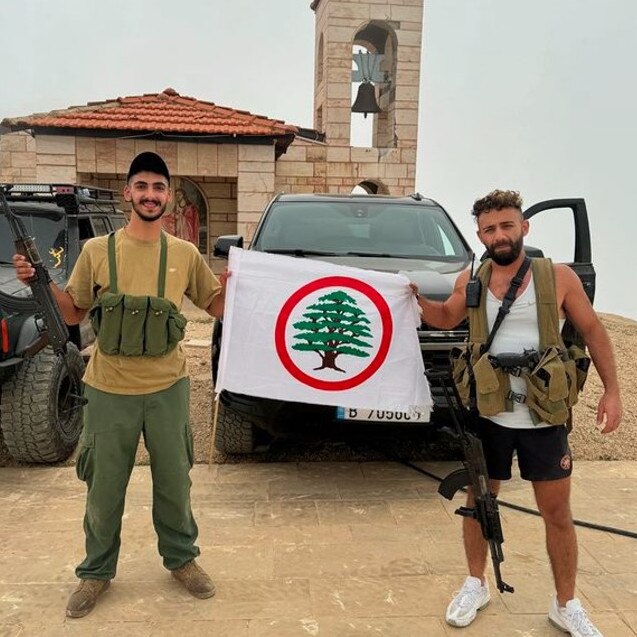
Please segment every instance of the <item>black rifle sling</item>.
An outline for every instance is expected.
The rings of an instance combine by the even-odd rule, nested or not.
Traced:
[[[481,349],[483,354],[488,352],[496,333],[505,317],[510,311],[510,309],[516,297],[518,291],[531,264],[531,259],[526,256],[517,272],[511,281],[509,288],[504,297],[491,330],[486,340]]]

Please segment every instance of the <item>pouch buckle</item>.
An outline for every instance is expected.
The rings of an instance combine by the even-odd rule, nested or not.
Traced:
[[[527,401],[527,396],[523,394],[521,394],[511,391],[509,391],[506,397],[507,399],[517,403],[519,404],[523,404]]]

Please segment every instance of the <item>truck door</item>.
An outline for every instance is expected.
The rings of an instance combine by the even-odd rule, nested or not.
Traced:
[[[560,255],[557,259],[551,253],[551,249],[541,245],[535,246],[541,250],[544,256],[553,258],[553,262],[560,262],[564,263],[573,269],[582,282],[585,291],[592,304],[595,296],[595,283],[596,275],[592,261],[591,238],[587,210],[585,200],[581,198],[556,199],[540,202],[526,209],[523,214],[525,219],[530,220],[531,229],[527,238],[531,244],[541,240],[541,236],[534,239],[533,229],[535,225],[533,217],[542,230],[550,230],[559,215],[560,220],[559,235],[552,238],[561,245]],[[568,321],[563,331],[564,340],[581,344],[581,338]],[[530,256],[533,256],[533,249],[529,249]],[[542,219],[536,216],[543,213]]]

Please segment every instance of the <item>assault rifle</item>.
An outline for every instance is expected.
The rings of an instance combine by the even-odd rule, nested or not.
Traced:
[[[476,520],[480,525],[483,536],[488,543],[498,590],[502,592],[514,592],[514,588],[501,579],[500,565],[504,560],[502,545],[504,541],[496,495],[490,492],[488,475],[481,440],[467,429],[468,414],[461,401],[449,370],[441,372],[428,372],[427,375],[430,379],[439,381],[449,407],[454,427],[454,434],[459,440],[464,455],[463,468],[454,471],[444,478],[437,491],[448,500],[452,500],[457,491],[467,486],[471,487],[474,498],[474,507],[461,506],[454,512],[458,515]]]
[[[7,201],[4,190],[0,187],[0,207],[7,219],[14,238],[14,242],[17,253],[25,256],[35,270],[35,274],[28,282],[32,294],[45,325],[45,329],[41,330],[40,337],[27,349],[27,355],[33,355],[49,344],[57,355],[65,359],[69,337],[68,328],[64,321],[50,286],[51,279],[47,270],[43,263],[36,245],[34,237],[30,236],[22,219],[12,211]]]

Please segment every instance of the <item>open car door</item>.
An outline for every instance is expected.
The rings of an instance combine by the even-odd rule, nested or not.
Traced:
[[[547,211],[566,210],[572,211],[572,220],[574,227],[574,252],[572,260],[563,262],[574,270],[582,282],[585,291],[592,304],[595,293],[595,280],[596,276],[592,260],[590,231],[587,210],[585,200],[581,198],[556,199],[540,202],[526,209],[523,214],[524,218],[529,220],[541,213],[547,214]],[[582,340],[568,320],[562,332],[565,342],[583,345]],[[529,256],[541,256],[540,251],[534,248],[528,247]],[[543,256],[551,257],[549,253]]]

